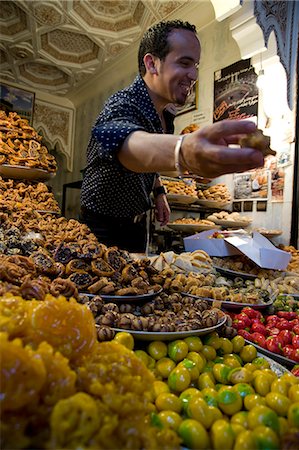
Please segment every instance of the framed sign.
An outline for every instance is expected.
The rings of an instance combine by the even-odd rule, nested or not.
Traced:
[[[256,85],[257,76],[254,69],[251,65],[250,59],[242,60],[215,72],[214,75],[214,97],[213,122],[217,122],[224,119],[243,119],[251,117],[257,117],[258,109],[258,89]]]
[[[238,200],[259,199],[268,199],[269,191],[270,171],[266,169],[257,169],[249,172],[238,173],[233,175],[234,187],[234,200]]]
[[[190,93],[187,98],[185,105],[181,106],[176,106],[176,116],[178,116],[190,111],[197,109],[198,88],[198,81],[196,81],[191,89]]]
[[[32,126],[34,106],[35,94],[32,92],[11,86],[0,82],[0,109],[5,111],[7,114],[12,111],[17,113],[21,117],[27,119]]]

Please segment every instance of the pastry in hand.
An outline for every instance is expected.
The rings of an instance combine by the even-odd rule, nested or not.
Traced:
[[[275,156],[276,155],[276,151],[272,150],[270,147],[270,139],[269,137],[264,135],[262,131],[258,129],[253,133],[249,134],[243,137],[239,140],[239,143],[241,147],[247,147],[254,148],[260,150],[263,154],[264,156],[271,155]]]
[[[184,128],[181,132],[181,134],[186,134],[191,133],[199,129],[199,126],[196,124],[193,123],[189,125]]]

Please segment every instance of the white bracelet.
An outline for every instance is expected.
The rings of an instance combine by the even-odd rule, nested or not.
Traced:
[[[180,153],[182,145],[183,140],[185,137],[185,135],[181,135],[177,141],[175,146],[174,155],[174,162],[175,168],[177,172],[179,178],[180,178],[184,175],[183,174],[181,170],[179,159],[180,157]]]

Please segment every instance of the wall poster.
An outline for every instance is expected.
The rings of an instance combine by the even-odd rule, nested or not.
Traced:
[[[270,171],[265,169],[259,169],[248,172],[242,173],[238,173],[233,175],[234,187],[234,200],[247,199],[261,199],[265,200],[268,199],[269,193],[269,189]]]
[[[285,173],[284,168],[280,167],[276,167],[278,168],[272,170],[271,173],[271,184],[272,202],[283,202],[284,187],[285,179]]]
[[[17,113],[21,117],[28,120],[31,125],[32,125],[34,106],[35,93],[14,87],[0,82],[0,109],[4,110],[7,114],[12,111]]]
[[[198,97],[198,81],[196,81],[193,85],[187,98],[186,103],[182,106],[175,106],[176,110],[176,116],[178,116],[187,112],[197,109],[198,107],[197,101]]]
[[[237,62],[229,66],[219,70],[214,73],[214,99],[213,122],[217,122],[226,119],[243,119],[251,117],[257,118],[258,108],[258,89],[256,85],[257,75],[255,72],[250,59],[246,59]]]

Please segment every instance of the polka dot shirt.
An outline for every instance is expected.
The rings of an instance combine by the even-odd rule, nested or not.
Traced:
[[[139,74],[130,86],[114,94],[108,99],[93,128],[87,150],[87,164],[84,173],[81,195],[81,205],[94,213],[119,218],[131,218],[148,210],[151,206],[150,194],[158,173],[138,173],[130,171],[123,167],[118,160],[117,154],[122,144],[129,134],[137,130],[141,130],[151,133],[163,133],[162,126],[157,112],[150,98],[145,83]],[[164,115],[167,123],[167,133],[173,133],[173,116],[167,111]]]

